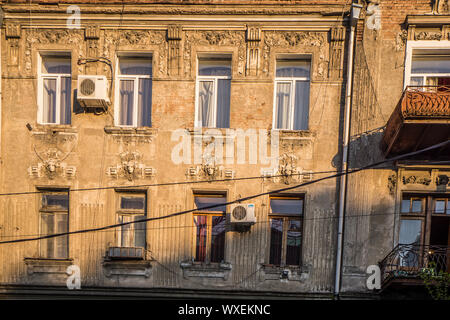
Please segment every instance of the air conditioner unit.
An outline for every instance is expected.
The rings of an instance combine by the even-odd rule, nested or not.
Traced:
[[[82,107],[89,108],[107,108],[110,102],[108,95],[108,82],[105,76],[97,75],[79,75],[78,78],[78,84],[77,99]]]
[[[108,251],[108,258],[113,259],[140,259],[140,260],[144,259],[144,251],[142,247],[110,247]]]
[[[231,206],[230,223],[235,224],[253,224],[256,222],[255,213],[255,205],[253,204],[233,204]]]

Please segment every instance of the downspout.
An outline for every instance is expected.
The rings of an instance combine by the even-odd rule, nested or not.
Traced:
[[[346,80],[346,95],[345,104],[344,127],[342,157],[342,170],[345,174],[341,176],[340,185],[338,227],[337,248],[335,281],[334,294],[337,299],[340,293],[342,264],[343,246],[343,233],[344,223],[345,207],[347,187],[348,159],[349,150],[350,130],[351,101],[352,91],[353,65],[355,34],[356,24],[358,20],[362,6],[352,2],[350,18],[350,35],[348,43],[347,73]]]

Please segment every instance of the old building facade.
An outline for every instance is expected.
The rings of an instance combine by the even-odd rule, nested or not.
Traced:
[[[37,3],[13,0],[2,2],[3,20],[1,32],[1,103],[0,264],[0,290],[3,295],[73,294],[87,296],[246,296],[329,298],[335,296],[380,298],[380,292],[366,289],[367,266],[381,264],[383,276],[387,272],[385,260],[404,237],[411,237],[420,223],[420,245],[444,245],[442,236],[449,216],[447,187],[450,167],[440,162],[449,158],[448,147],[348,175],[343,190],[340,176],[313,182],[342,171],[346,123],[350,129],[348,171],[448,140],[449,105],[445,91],[450,46],[448,40],[450,20],[447,1],[360,1],[361,15],[352,29],[351,1],[173,1],[104,1],[104,5],[87,1],[44,1]],[[233,222],[232,205],[223,204],[243,198],[242,205],[253,204],[255,223],[242,226]],[[69,290],[66,286],[69,265],[80,271],[81,290]],[[407,94],[425,94],[424,103],[404,111],[402,101],[416,101]],[[342,263],[338,266],[341,208],[345,208],[343,218]],[[434,86],[424,90],[406,89],[407,85]],[[412,210],[421,202],[424,210]],[[351,66],[353,81],[346,75]],[[350,84],[351,99],[345,97]],[[336,289],[336,269],[340,280]],[[409,200],[408,210],[401,207]]]

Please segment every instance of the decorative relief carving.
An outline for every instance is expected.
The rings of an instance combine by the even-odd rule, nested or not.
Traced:
[[[43,177],[45,174],[49,179],[53,179],[59,177],[74,178],[76,171],[76,167],[72,166],[68,166],[63,162],[70,154],[70,152],[65,154],[56,148],[50,148],[44,152],[39,152],[34,148],[35,153],[40,160],[40,161],[37,165],[31,166],[28,170],[30,176],[37,178]]]
[[[107,169],[107,174],[112,177],[116,178],[123,177],[130,181],[140,178],[151,178],[156,175],[156,170],[143,164],[141,161],[143,156],[137,151],[129,152],[131,151],[127,151],[119,154],[120,159],[120,163],[115,166],[112,166]]]
[[[301,180],[298,169],[297,168],[297,158],[294,154],[290,154],[284,153],[279,158],[279,162],[278,175],[282,175],[282,180],[285,184],[289,184],[294,181],[298,181]]]
[[[59,44],[76,45],[77,48],[79,48],[79,56],[82,57],[85,55],[81,46],[84,40],[81,31],[76,29],[65,30],[51,29],[33,29],[27,31],[25,50],[25,69],[27,72],[31,72],[32,62],[31,56],[33,46],[37,44]]]
[[[183,55],[185,75],[190,78],[192,70],[191,61],[192,47],[198,45],[228,46],[238,47],[238,75],[244,75],[245,59],[246,52],[245,45],[245,36],[243,32],[239,31],[231,31],[198,31],[186,32],[184,43],[184,55]]]
[[[439,186],[450,186],[450,176],[446,175],[438,175],[436,178],[436,185]]]
[[[408,31],[406,30],[402,30],[401,32],[397,33],[396,37],[396,41],[395,45],[396,51],[400,51],[404,50],[408,37]]]
[[[103,56],[112,59],[116,45],[125,46],[141,46],[143,47],[151,45],[158,46],[158,66],[157,71],[160,77],[167,74],[167,53],[166,32],[157,30],[115,30],[107,30],[105,33],[103,45]]]
[[[422,184],[427,186],[430,185],[431,181],[432,181],[430,177],[428,176],[421,176],[415,175],[412,175],[408,176],[403,176],[402,180],[404,185],[409,184]]]
[[[326,39],[325,34],[320,32],[298,32],[292,31],[288,32],[282,31],[266,31],[264,34],[263,59],[263,72],[267,77],[270,69],[269,63],[270,59],[270,52],[271,48],[276,47],[294,48],[301,47],[303,53],[305,48],[313,49],[317,52],[320,52],[318,61],[315,68],[313,68],[313,73],[314,77],[322,78],[327,76],[325,71],[328,70],[328,62],[326,59],[324,52],[320,51],[325,47]]]
[[[447,0],[434,0],[433,3],[432,10],[432,14],[448,14],[449,12],[449,1]]]
[[[442,38],[442,33],[440,32],[429,32],[423,31],[415,34],[415,40],[441,40]]]
[[[217,164],[215,156],[211,156],[205,155],[202,164],[197,166],[188,168],[186,171],[186,177],[189,179],[205,180],[226,179],[231,179],[235,177],[235,171],[230,168],[226,168]]]
[[[397,183],[397,175],[395,174],[393,174],[388,177],[388,188],[390,192],[391,195],[395,194],[396,187]]]

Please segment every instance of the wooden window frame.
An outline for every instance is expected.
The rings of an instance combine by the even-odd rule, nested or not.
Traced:
[[[65,215],[67,220],[67,233],[69,230],[70,221],[69,223],[70,198],[70,194],[69,190],[63,189],[40,189],[38,204],[39,208],[39,232],[40,236],[45,236],[50,233],[43,234],[42,215],[52,215],[54,216],[59,215]],[[48,194],[51,195],[67,195],[68,205],[68,209],[58,208],[44,207],[42,203],[43,201],[43,196]],[[42,241],[56,241],[56,237],[52,238],[44,239],[39,240],[39,257],[42,259],[52,259],[57,260],[66,259],[70,256],[69,251],[69,237],[70,236],[66,235],[66,250],[67,254],[66,257],[58,257],[54,258],[52,257],[48,257],[48,255],[43,253],[43,248]],[[61,232],[53,230],[55,231],[51,234],[60,233]],[[54,252],[56,247],[54,244]]]
[[[272,219],[283,219],[283,223],[282,225],[283,229],[280,265],[274,265],[281,267],[300,267],[303,262],[302,256],[303,252],[304,226],[304,219],[305,199],[304,195],[296,196],[298,195],[292,195],[288,196],[275,196],[269,197],[269,203],[272,199],[277,200],[302,200],[302,210],[301,214],[297,215],[288,215],[280,213],[275,213],[269,212],[269,224],[268,228],[269,236],[268,240],[269,244],[267,248],[267,264],[270,265],[271,231],[271,223]],[[296,220],[300,221],[301,235],[301,240],[299,256],[300,256],[299,263],[298,265],[286,265],[287,247],[287,238],[289,223],[290,220]],[[269,207],[270,209],[270,202]]]
[[[131,190],[127,191],[121,190],[116,190],[116,211],[117,219],[118,223],[121,223],[121,218],[124,216],[135,218],[135,217],[140,216],[144,219],[147,217],[147,209],[148,205],[147,200],[147,192],[142,190]],[[121,209],[121,197],[123,196],[140,198],[144,197],[144,209]],[[116,242],[118,247],[127,247],[122,245],[122,228],[121,226],[117,228],[116,235]],[[135,232],[135,227],[137,223],[129,224],[133,228],[129,232]],[[145,238],[144,249],[147,244],[147,230],[145,230]],[[136,247],[136,243],[135,243],[133,247]]]
[[[212,221],[213,217],[226,217],[226,212],[221,211],[207,210],[199,210],[194,212],[192,216],[193,228],[193,238],[192,255],[194,263],[211,264],[218,263],[216,262],[211,262],[211,255],[212,247],[211,249],[212,241]],[[207,228],[207,233],[206,250],[205,261],[197,260],[196,252],[197,242],[197,228],[195,225],[194,220],[196,216],[206,216],[207,218],[206,224]],[[211,197],[224,198],[226,202],[226,194],[222,193],[194,193],[193,199],[194,201],[194,208],[195,206],[195,197]],[[225,261],[226,245],[226,240],[224,246],[224,252],[222,261]]]

